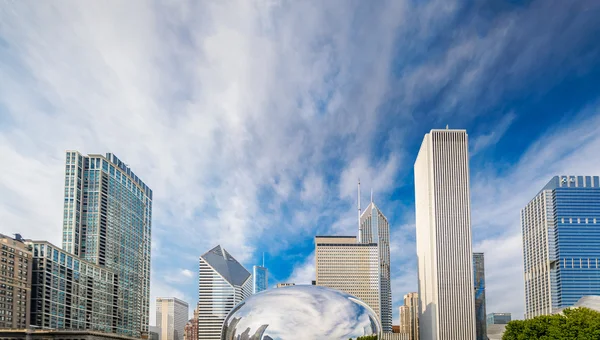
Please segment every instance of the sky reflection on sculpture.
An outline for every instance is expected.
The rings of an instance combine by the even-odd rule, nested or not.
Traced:
[[[317,286],[293,286],[268,290],[252,296],[234,308],[225,321],[221,340],[249,340],[320,339],[328,339],[333,340],[354,338],[379,332],[380,326],[375,313],[365,303],[350,295],[336,290]]]

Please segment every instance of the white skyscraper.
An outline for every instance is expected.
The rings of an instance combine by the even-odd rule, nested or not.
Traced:
[[[188,319],[189,307],[187,303],[176,298],[170,297],[168,298],[157,298],[156,303],[156,323],[160,330],[159,335],[159,340],[184,340],[184,330]]]
[[[476,338],[473,281],[472,244],[471,233],[469,175],[468,138],[465,130],[432,130],[425,136],[414,166],[415,180],[416,236],[419,278],[419,299],[420,305],[419,330],[420,340],[472,340]]]
[[[199,290],[198,313],[198,336],[199,340],[220,340],[223,322],[230,311],[239,303],[243,300],[252,295],[253,287],[252,275],[236,260],[224,249],[219,245],[204,254],[200,256],[199,267]]]

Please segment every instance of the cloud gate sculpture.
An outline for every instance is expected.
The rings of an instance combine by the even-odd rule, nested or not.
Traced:
[[[221,336],[221,340],[265,340],[314,339],[341,340],[379,333],[381,328],[375,312],[363,302],[353,296],[337,290],[318,286],[302,285],[293,286],[268,290],[252,296],[239,304],[231,311],[225,320]]]

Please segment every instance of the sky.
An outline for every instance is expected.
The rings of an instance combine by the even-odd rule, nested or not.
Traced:
[[[404,294],[417,290],[413,166],[423,135],[433,128],[466,129],[469,136],[473,250],[485,252],[487,312],[512,312],[515,319],[523,316],[524,306],[520,210],[555,174],[600,175],[600,2],[592,0],[470,1],[443,0],[319,1],[234,0],[228,1],[61,1],[5,1],[0,6],[0,232],[61,244],[65,150],[117,154],[153,191],[151,297],[176,296],[193,306],[197,300],[198,257],[219,243],[248,268],[261,263],[264,252],[272,286],[279,282],[310,283],[314,276],[314,235],[353,235],[357,234],[356,183],[359,177],[365,204],[373,188],[375,202],[389,219],[391,230],[391,268],[395,325]],[[150,321],[154,324],[154,301]]]

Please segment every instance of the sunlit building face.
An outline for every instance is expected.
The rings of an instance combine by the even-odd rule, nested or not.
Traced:
[[[293,339],[316,339],[341,340],[379,333],[381,329],[377,316],[374,311],[363,302],[352,296],[337,290],[318,286],[298,285],[278,289],[268,290],[250,297],[239,304],[229,313],[224,323],[221,338],[223,340],[250,339],[274,340]]]

